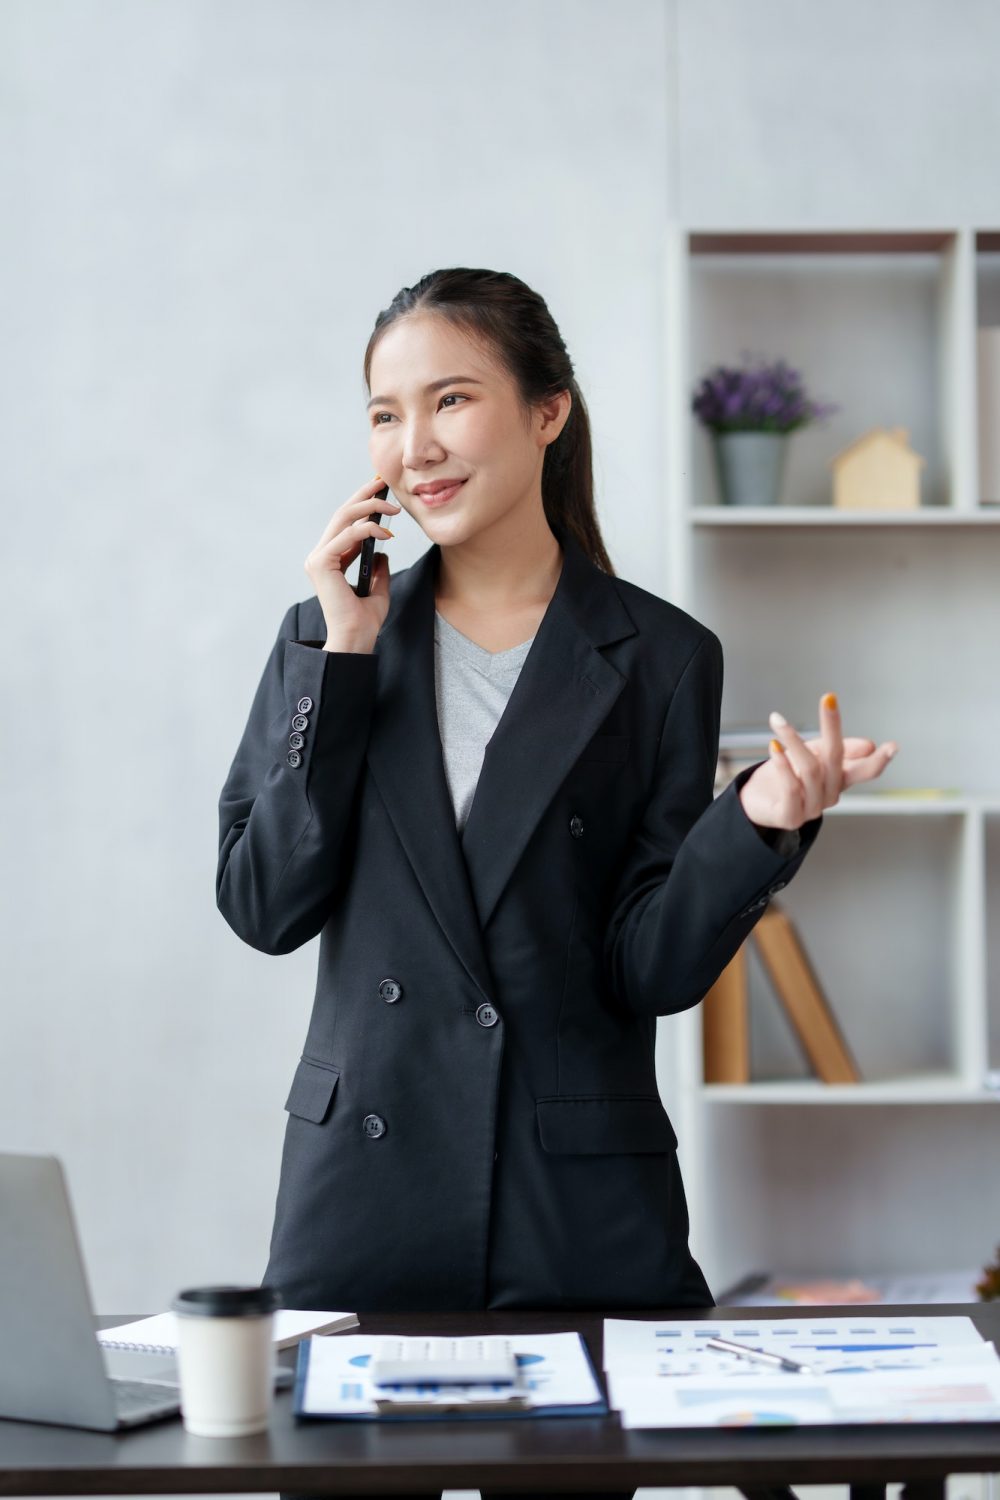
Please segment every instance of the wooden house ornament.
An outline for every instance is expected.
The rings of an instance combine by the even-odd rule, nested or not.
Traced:
[[[907,428],[872,428],[831,460],[833,471],[833,504],[836,509],[910,510],[920,507],[920,471],[927,461],[909,447]]]

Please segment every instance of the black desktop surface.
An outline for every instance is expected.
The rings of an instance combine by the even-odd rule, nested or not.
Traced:
[[[742,1488],[841,1482],[856,1487],[856,1500],[873,1500],[889,1482],[907,1482],[909,1500],[936,1500],[948,1474],[1000,1472],[1000,1424],[943,1424],[797,1428],[622,1430],[618,1415],[482,1421],[380,1422],[297,1421],[292,1412],[292,1392],[276,1391],[271,1425],[265,1434],[227,1440],[187,1435],[178,1416],[111,1436],[47,1424],[0,1420],[0,1494],[116,1494],[258,1492],[412,1494],[468,1489],[538,1492],[621,1490],[648,1487],[735,1485]],[[671,1309],[615,1310],[361,1315],[358,1331],[433,1334],[581,1331],[601,1373],[603,1317],[670,1318]],[[1000,1302],[868,1307],[872,1316],[968,1315],[988,1341],[1000,1341]],[[856,1308],[814,1307],[685,1309],[672,1315],[713,1320],[748,1317],[845,1317]],[[110,1326],[144,1314],[118,1314],[97,1319],[97,1326]],[[294,1346],[277,1357],[294,1367]]]

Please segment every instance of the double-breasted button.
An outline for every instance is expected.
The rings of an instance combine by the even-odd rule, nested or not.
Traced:
[[[299,713],[292,718],[291,725],[292,729],[296,731],[304,731],[308,725],[308,718],[303,714]]]
[[[497,1023],[498,1018],[498,1014],[492,1005],[485,1003],[479,1006],[476,1012],[476,1019],[481,1026],[490,1027]]]
[[[300,714],[308,714],[313,706],[313,700],[307,695],[300,698],[297,704],[297,709]]]
[[[288,752],[286,759],[288,763],[291,767],[296,768],[302,764],[302,754],[297,750],[293,749]]]
[[[570,818],[569,829],[573,837],[578,838],[582,836],[584,830],[583,819],[578,815],[575,814]]]
[[[399,982],[392,978],[385,978],[380,983],[378,988],[381,998],[388,1003],[394,1003],[400,998],[403,992],[403,987]]]
[[[371,1138],[377,1138],[382,1136],[386,1130],[386,1124],[383,1118],[376,1114],[370,1114],[364,1117],[363,1128],[366,1135]]]
[[[289,737],[289,745],[294,750],[301,750],[305,743],[304,736],[298,732],[293,732]]]

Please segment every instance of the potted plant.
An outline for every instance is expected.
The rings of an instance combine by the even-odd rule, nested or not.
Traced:
[[[754,360],[743,350],[743,367],[717,365],[704,376],[693,397],[692,410],[711,435],[722,502],[737,505],[764,505],[778,503],[789,434],[813,420],[822,419],[840,408],[835,404],[818,404],[807,396],[799,373],[783,361]]]

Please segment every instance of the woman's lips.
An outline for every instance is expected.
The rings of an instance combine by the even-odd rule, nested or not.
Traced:
[[[430,507],[442,505],[451,499],[458,491],[466,481],[462,480],[458,484],[430,493],[418,493],[417,497],[421,502]]]

